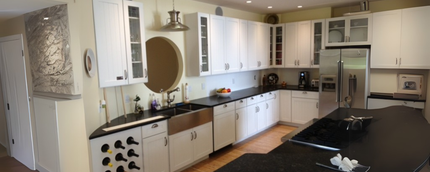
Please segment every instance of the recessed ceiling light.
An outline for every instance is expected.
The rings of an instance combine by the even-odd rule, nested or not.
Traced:
[[[248,2],[248,4],[253,2],[251,1],[246,1],[247,4]]]
[[[43,20],[49,20],[49,17],[44,17]]]
[[[297,6],[298,8],[302,8],[302,6]]]
[[[270,9],[274,7],[271,6],[266,7]]]

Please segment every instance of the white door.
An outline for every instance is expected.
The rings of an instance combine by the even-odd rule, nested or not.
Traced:
[[[289,68],[292,67],[296,67],[297,65],[297,39],[298,35],[297,30],[298,23],[297,22],[295,23],[289,23],[285,24],[285,37],[284,54],[285,59],[284,64],[285,62],[285,67]]]
[[[239,44],[240,54],[239,52],[240,58],[240,70],[242,71],[246,71],[248,68],[248,42],[247,44],[248,38],[248,21],[244,20],[240,20],[240,27],[239,38],[240,36]]]
[[[310,67],[311,51],[311,42],[310,44],[311,38],[311,22],[309,21],[298,22],[298,36],[297,43],[298,47],[297,52],[297,66],[302,67]]]
[[[194,136],[192,128],[173,135],[169,136],[169,149],[170,169],[171,171],[175,171],[193,162],[194,161],[193,152],[193,145],[192,140],[194,140]]]
[[[248,127],[247,122],[248,124],[247,113],[247,109],[245,106],[244,108],[238,109],[236,111],[236,141],[239,141],[247,137],[248,135]]]
[[[256,133],[258,128],[257,127],[257,116],[258,108],[257,104],[255,104],[247,107],[248,123],[248,136],[252,135]]]
[[[280,106],[279,104],[280,112],[280,120],[286,122],[291,122],[291,103],[291,91],[289,90],[281,90],[280,93]]]
[[[239,56],[240,49],[239,44],[239,40],[240,32],[239,34],[240,25],[240,21],[239,19],[231,18],[227,18],[226,16],[225,21],[225,25],[224,30],[225,28],[224,39],[224,56],[225,62],[227,65],[227,72],[236,72],[240,70],[240,54]]]
[[[225,35],[224,27],[225,23],[224,25],[225,18],[221,16],[211,15],[210,16],[210,34],[211,56],[211,60],[212,74],[215,74],[226,73],[227,66],[224,59],[224,33]]]
[[[293,98],[292,98],[292,122],[294,123],[303,124],[315,118],[318,118],[318,112],[319,114],[318,107],[318,100],[314,99]]]
[[[1,80],[3,91],[3,99],[4,99],[6,115],[8,120],[9,142],[11,152],[11,156],[18,160],[29,168],[35,170],[34,153],[29,106],[25,61],[23,54],[23,50],[22,35],[14,35],[11,36],[0,38],[0,54]]]
[[[194,128],[194,134],[193,146],[193,150],[194,160],[197,160],[213,152],[213,148],[212,125],[212,121]]]
[[[261,102],[257,104],[258,109],[257,112],[257,129],[258,131],[262,131],[266,126],[266,111],[268,108],[268,106],[265,101],[263,102]]]
[[[253,70],[258,69],[257,48],[259,48],[257,43],[258,39],[257,40],[258,29],[257,31],[258,23],[256,22],[248,21],[247,30],[248,38],[247,36],[248,42],[247,41],[248,47],[248,52],[247,50],[248,58],[248,68],[249,70]]]
[[[168,172],[169,170],[169,158],[167,134],[168,133],[164,132],[163,133],[143,139],[142,143],[143,147],[144,170],[142,171],[155,172]]]
[[[214,116],[214,149],[215,151],[228,145],[234,142],[235,140],[235,113],[234,111],[230,111],[225,113],[217,115]]]

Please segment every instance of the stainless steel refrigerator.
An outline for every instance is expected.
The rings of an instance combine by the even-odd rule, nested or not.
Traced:
[[[368,84],[369,67],[368,63],[369,59],[369,49],[329,49],[325,50],[321,50],[320,59],[320,65],[319,72],[320,76],[319,89],[319,117],[322,118],[334,110],[340,107],[353,108],[359,108],[366,109],[367,101],[367,97],[369,93]]]

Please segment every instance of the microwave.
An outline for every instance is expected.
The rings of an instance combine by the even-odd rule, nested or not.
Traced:
[[[398,77],[398,84],[397,93],[413,94],[422,96],[423,82],[423,75],[402,74],[399,74]]]

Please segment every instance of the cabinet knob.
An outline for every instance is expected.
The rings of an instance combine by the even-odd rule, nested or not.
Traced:
[[[243,100],[240,100],[240,103],[243,103]]]
[[[157,128],[158,126],[158,124],[153,124],[151,128]]]
[[[224,108],[228,107],[228,105],[226,104],[224,104]]]
[[[302,94],[307,94],[307,92],[305,91],[303,91]]]

